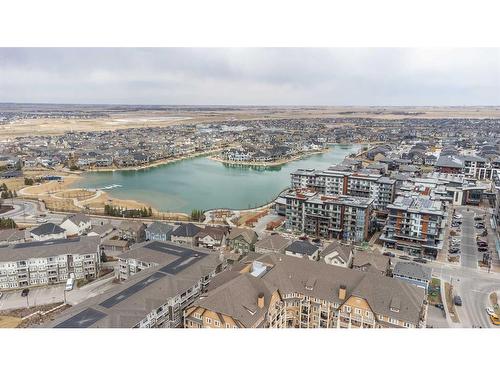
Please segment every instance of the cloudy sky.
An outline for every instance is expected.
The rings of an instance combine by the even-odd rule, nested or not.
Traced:
[[[235,49],[179,48],[139,49],[126,48],[76,49],[65,48],[55,49],[20,49],[0,48],[0,102],[86,103],[135,104],[325,105],[500,105],[500,49],[313,49],[253,48]]]

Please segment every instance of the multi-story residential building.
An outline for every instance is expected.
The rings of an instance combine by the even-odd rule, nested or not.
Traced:
[[[276,287],[264,280],[249,273],[242,273],[233,279],[210,292],[202,298],[197,300],[184,311],[184,328],[279,328],[285,326],[284,304]]]
[[[390,178],[377,174],[338,170],[332,167],[323,171],[319,171],[312,169],[299,169],[291,174],[291,187],[294,189],[305,188],[309,188],[326,195],[346,195],[369,198],[373,198],[373,205],[376,210],[384,211],[387,205],[391,203],[395,197],[395,180]]]
[[[435,258],[438,252],[443,246],[446,213],[443,209],[443,205],[441,201],[431,199],[429,196],[400,196],[392,204],[388,206],[389,212],[388,218],[382,234],[380,238],[386,247],[395,248],[409,253],[413,255],[427,256]]]
[[[315,236],[330,239],[334,238],[348,240],[356,242],[361,242],[367,239],[370,225],[371,214],[373,206],[373,199],[348,196],[335,196],[323,195],[310,190],[297,190],[289,191],[285,196],[287,204],[285,228]]]
[[[73,239],[63,239],[26,243],[20,243],[2,248],[0,252],[0,289],[11,289],[27,287],[33,285],[45,285],[65,282],[72,275],[75,279],[96,278],[100,268],[100,260],[99,239],[95,237],[78,237]]]
[[[41,225],[30,230],[30,234],[31,238],[35,241],[45,241],[49,240],[62,239],[66,238],[66,232],[64,228],[62,228],[58,225],[48,222],[50,223],[45,223]]]
[[[222,270],[223,264],[218,254],[209,253],[201,249],[194,249],[167,242],[152,241],[144,244],[143,248],[165,255],[163,261],[158,265],[150,267],[130,277],[121,284],[98,296],[89,299],[65,311],[47,326],[58,328],[144,328],[157,327],[174,328],[182,325],[183,311],[202,293],[206,291],[207,287],[214,276]]]
[[[200,327],[223,328],[249,327],[296,328],[370,328],[401,327],[414,328],[425,327],[427,311],[425,301],[426,295],[423,289],[392,278],[373,273],[367,273],[276,253],[262,255],[257,261],[241,266],[238,271],[230,270],[219,275],[223,281],[203,297],[195,301],[192,307],[187,309],[184,315],[185,327],[191,328]],[[230,299],[226,296],[234,296],[234,303],[228,303]]]

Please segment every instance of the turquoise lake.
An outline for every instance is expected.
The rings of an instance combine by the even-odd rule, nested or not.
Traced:
[[[89,172],[84,174],[84,178],[76,183],[73,187],[92,188],[100,188],[111,185],[117,184],[122,186],[108,191],[112,196],[123,199],[134,199],[148,204],[163,211],[190,213],[192,209],[203,209],[220,208],[243,209],[262,205],[274,199],[278,193],[290,185],[290,173],[299,168],[308,168],[325,169],[329,166],[340,162],[348,155],[359,150],[363,145],[335,145],[326,153],[312,155],[280,166],[263,168],[248,166],[240,166],[225,164],[202,157],[197,157],[159,166],[135,171]]]

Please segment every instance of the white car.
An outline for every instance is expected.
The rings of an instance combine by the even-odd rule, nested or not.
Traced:
[[[452,217],[455,219],[462,219],[463,217],[464,216],[460,214],[456,214]]]
[[[488,315],[493,316],[497,316],[493,308],[491,307],[486,307],[486,311]]]

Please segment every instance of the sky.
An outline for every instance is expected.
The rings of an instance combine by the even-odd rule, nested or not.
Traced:
[[[500,105],[500,49],[493,49],[339,48],[56,48],[0,48],[0,102],[102,104],[219,105],[356,105],[360,106],[451,105]]]

